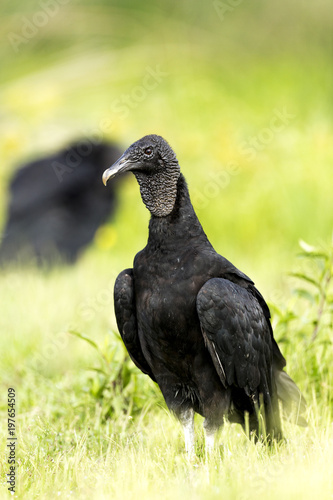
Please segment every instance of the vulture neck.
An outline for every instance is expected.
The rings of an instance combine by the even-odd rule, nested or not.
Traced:
[[[174,245],[181,241],[183,246],[187,239],[192,246],[204,243],[210,245],[202,227],[193,208],[184,176],[180,174],[177,184],[177,194],[173,209],[169,215],[162,217],[158,217],[152,214],[149,225],[149,229],[148,246],[161,249],[166,248],[170,249],[170,246]]]

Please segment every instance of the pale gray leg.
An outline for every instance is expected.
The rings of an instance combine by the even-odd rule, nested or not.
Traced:
[[[218,427],[207,424],[207,418],[204,422],[205,440],[206,456],[207,456],[213,452],[215,447],[216,442],[216,438],[220,433],[221,426]]]
[[[194,413],[193,409],[188,409],[179,416],[180,421],[183,426],[185,442],[185,449],[189,456],[193,456],[195,454],[194,441],[195,443],[194,430]]]
[[[209,454],[213,452],[215,445],[216,430],[213,430],[215,431],[205,429],[205,441],[206,453]]]

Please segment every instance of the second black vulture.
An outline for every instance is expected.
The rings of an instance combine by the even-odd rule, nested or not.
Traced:
[[[305,408],[305,401],[296,385],[284,370],[286,362],[273,336],[268,306],[251,279],[215,251],[208,239],[193,209],[187,186],[175,154],[167,142],[160,136],[148,135],[131,145],[116,163],[103,173],[104,185],[112,177],[126,171],[132,171],[138,181],[143,202],[151,213],[148,242],[145,248],[135,256],[133,268],[122,271],[116,281],[114,291],[115,314],[121,336],[132,360],[140,369],[159,385],[167,405],[176,415],[184,426],[186,450],[192,455],[194,448],[194,412],[203,416],[207,450],[213,447],[216,431],[223,425],[224,417],[249,429],[257,438],[265,435],[260,423],[263,419],[267,440],[282,439],[279,399],[289,408],[293,401],[298,407],[299,413],[298,424],[305,423],[301,414]]]
[[[97,143],[88,139],[81,139],[54,153],[32,161],[22,167],[14,174],[9,187],[9,202],[7,219],[3,232],[0,250],[0,263],[4,265],[11,261],[23,263],[34,261],[40,265],[51,265],[58,262],[74,263],[82,251],[93,239],[98,228],[114,213],[116,206],[116,190],[114,185],[109,191],[104,190],[99,178],[107,166],[119,157],[120,151],[116,145],[105,142]]]

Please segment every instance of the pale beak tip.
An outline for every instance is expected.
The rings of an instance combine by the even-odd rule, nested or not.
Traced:
[[[132,166],[130,161],[126,159],[125,155],[124,155],[110,167],[104,171],[102,178],[103,184],[106,186],[109,179],[114,177],[119,174],[127,170],[128,165]]]
[[[107,184],[108,178],[109,180],[109,174],[107,169],[106,171],[104,171],[102,178],[102,180],[105,187]]]

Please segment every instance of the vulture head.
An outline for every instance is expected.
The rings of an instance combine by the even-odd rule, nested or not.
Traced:
[[[162,217],[169,215],[173,209],[176,200],[177,192],[177,184],[180,174],[180,168],[175,153],[169,145],[162,137],[155,135],[147,135],[131,145],[119,159],[109,168],[103,174],[103,182],[105,186],[108,180],[121,173],[130,171],[133,172],[139,184],[142,200],[153,216]]]

